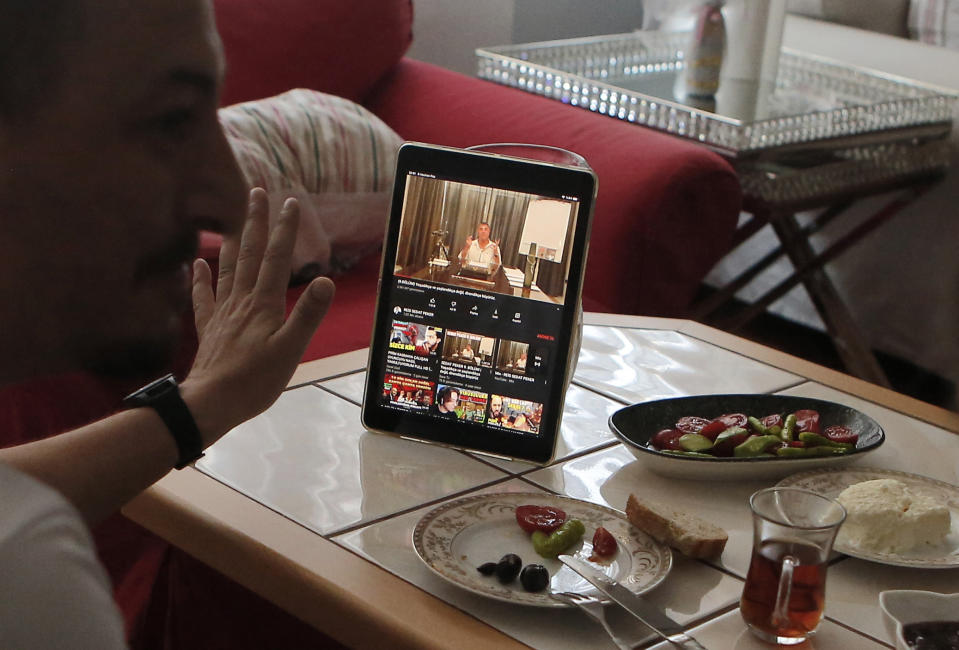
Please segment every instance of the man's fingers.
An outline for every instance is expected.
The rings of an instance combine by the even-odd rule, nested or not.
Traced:
[[[258,279],[256,285],[256,292],[262,296],[269,297],[283,295],[289,283],[292,255],[299,223],[299,205],[295,198],[288,198],[284,203],[275,225],[271,231],[262,262]]]
[[[269,235],[269,207],[266,192],[261,188],[254,188],[250,194],[249,210],[247,219],[244,225],[236,257],[236,262],[232,288],[242,291],[249,291],[255,285],[260,269],[262,259]]]
[[[211,286],[212,274],[206,260],[196,259],[193,266],[192,298],[195,322],[198,334],[202,335],[213,313],[215,306],[215,300]]]
[[[304,292],[300,296],[283,328],[284,335],[289,337],[301,346],[300,356],[323,318],[332,302],[335,291],[334,283],[329,278],[321,277],[313,280]]]

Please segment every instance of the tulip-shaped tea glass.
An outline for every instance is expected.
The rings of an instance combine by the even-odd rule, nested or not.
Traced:
[[[824,609],[827,562],[835,536],[846,515],[845,508],[835,500],[804,489],[788,487],[774,487],[755,492],[750,499],[753,522],[753,546],[751,560],[740,604],[741,613],[750,630],[760,638],[768,642],[789,645],[801,643],[818,628]]]

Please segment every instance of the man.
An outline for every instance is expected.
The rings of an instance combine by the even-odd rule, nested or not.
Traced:
[[[200,228],[224,233],[216,297],[208,265],[193,262],[192,299],[200,344],[192,370],[178,387],[166,385],[168,404],[134,408],[74,431],[0,451],[0,626],[0,648],[123,648],[125,635],[105,574],[96,559],[87,529],[236,425],[267,408],[281,393],[332,297],[332,282],[323,278],[313,281],[284,322],[284,301],[299,207],[288,200],[270,232],[266,193],[254,189],[244,212],[244,183],[217,121],[216,108],[223,67],[221,47],[206,0],[75,0],[8,0],[0,6],[0,300],[4,306],[0,342],[0,382],[9,383],[64,370],[87,369],[117,376],[161,371],[175,349],[181,311],[191,298],[190,269]]]
[[[427,327],[423,340],[422,340],[416,345],[415,350],[416,355],[423,356],[429,356],[437,353],[439,345],[441,341],[437,333],[436,329],[432,327]]]
[[[433,413],[447,418],[454,419],[458,418],[457,414],[455,410],[459,404],[460,390],[450,386],[445,386],[438,391],[437,400],[433,408]]]
[[[487,422],[490,423],[500,424],[504,415],[502,409],[502,397],[499,395],[491,395],[487,415]]]
[[[498,244],[490,240],[491,226],[486,222],[481,222],[478,226],[476,231],[477,237],[468,236],[464,247],[459,255],[461,264],[469,264],[485,266],[490,274],[494,273],[502,263]]]

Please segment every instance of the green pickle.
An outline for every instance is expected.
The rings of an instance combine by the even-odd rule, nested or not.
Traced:
[[[822,435],[811,432],[803,432],[798,435],[798,439],[802,442],[811,447],[822,446],[848,450],[852,449],[856,445],[849,443],[842,443],[836,442]]]
[[[569,519],[551,534],[547,534],[537,530],[532,533],[531,539],[535,552],[544,558],[554,558],[581,540],[585,532],[585,525],[578,519]]]
[[[712,448],[713,443],[709,438],[697,433],[687,433],[678,438],[678,445],[688,452],[700,452]]]
[[[782,447],[776,450],[776,455],[785,458],[805,458],[841,455],[849,453],[849,449],[842,448],[826,445],[811,447]]]
[[[782,441],[787,442],[793,441],[795,428],[797,419],[794,413],[790,413],[785,419],[783,428],[780,434]]]
[[[771,446],[782,442],[781,437],[770,435],[764,436],[755,436],[750,438],[734,448],[733,453],[734,457],[752,457],[761,455]]]

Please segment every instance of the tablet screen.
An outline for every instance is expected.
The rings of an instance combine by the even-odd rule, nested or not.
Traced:
[[[408,143],[400,151],[363,407],[364,425],[373,430],[534,462],[546,462],[552,455],[560,421],[594,195],[596,179],[589,170]]]

